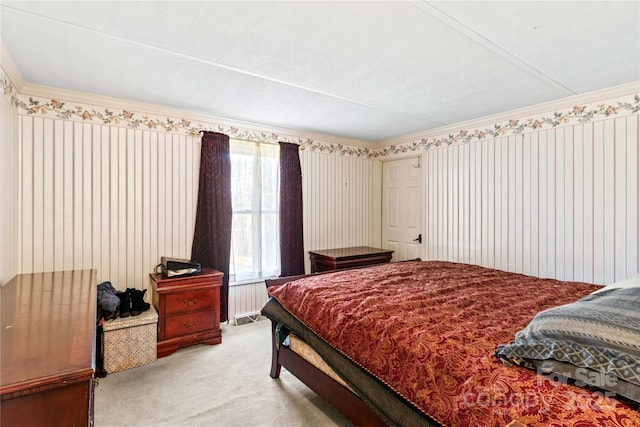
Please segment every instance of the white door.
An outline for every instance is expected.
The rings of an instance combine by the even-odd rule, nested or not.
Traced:
[[[393,261],[400,261],[422,257],[422,231],[421,227],[422,209],[422,184],[421,157],[383,162],[382,239],[383,248],[393,250]]]

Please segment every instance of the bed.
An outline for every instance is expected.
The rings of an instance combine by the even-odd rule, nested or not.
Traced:
[[[357,425],[370,426],[480,425],[485,426],[640,426],[640,339],[639,312],[640,288],[593,293],[602,287],[583,283],[543,279],[465,264],[435,261],[411,261],[363,268],[267,281],[268,300],[261,313],[272,321],[272,360],[270,376],[278,378],[282,365]],[[583,332],[599,329],[602,318],[608,318],[601,327],[605,342],[619,332],[623,337],[606,347],[613,347],[615,362],[622,364],[615,376],[588,368],[566,369],[580,365],[558,355],[565,344],[576,345],[571,338],[558,337],[558,319],[564,320],[577,313],[568,323],[591,345],[596,338]],[[532,355],[526,352],[539,351],[539,342],[556,338],[551,355]],[[597,329],[585,316],[593,312],[599,323]],[[604,314],[598,311],[601,306],[614,313]],[[545,330],[552,331],[541,338],[536,335]]]

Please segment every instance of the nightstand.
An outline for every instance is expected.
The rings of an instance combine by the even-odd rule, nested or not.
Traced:
[[[220,315],[220,288],[222,284],[223,273],[213,269],[202,269],[201,273],[197,275],[175,278],[166,278],[161,274],[151,273],[152,301],[158,313],[158,333],[157,358],[164,357],[173,353],[179,348],[201,343],[210,344],[217,344],[221,342]]]

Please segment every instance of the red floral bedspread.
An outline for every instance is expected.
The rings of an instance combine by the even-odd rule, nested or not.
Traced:
[[[504,426],[515,419],[529,426],[640,426],[640,413],[632,407],[599,392],[557,382],[520,367],[506,367],[493,355],[497,344],[510,342],[517,331],[523,328],[538,311],[577,300],[596,289],[593,285],[542,279],[469,265],[444,262],[406,262],[308,277],[268,291],[282,306],[330,344],[394,389],[433,419],[447,426]]]

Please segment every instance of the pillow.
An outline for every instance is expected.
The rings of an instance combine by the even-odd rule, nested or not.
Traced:
[[[589,295],[573,303],[548,309],[538,313],[526,328],[517,333],[513,342],[505,345],[498,345],[495,354],[507,366],[518,365],[544,373],[553,373],[563,377],[573,378],[578,386],[594,386],[640,403],[640,287],[611,289]]]
[[[601,288],[597,290],[592,293],[593,294],[604,292],[613,289],[640,287],[640,274],[627,278],[621,281],[610,284]]]

